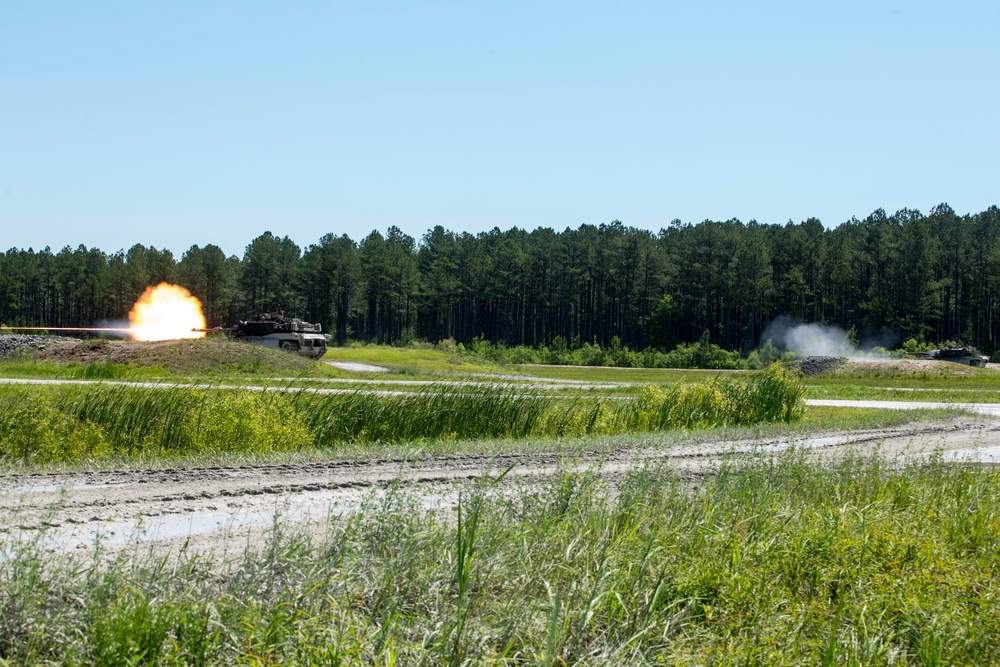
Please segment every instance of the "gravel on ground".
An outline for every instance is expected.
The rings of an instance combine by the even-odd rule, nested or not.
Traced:
[[[44,335],[31,335],[13,334],[11,335],[0,335],[0,358],[6,357],[22,351],[30,350],[43,351],[49,346],[69,340],[79,344],[79,339],[72,339],[60,336]]]

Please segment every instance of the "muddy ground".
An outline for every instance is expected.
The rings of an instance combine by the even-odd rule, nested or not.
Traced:
[[[328,516],[356,511],[364,501],[395,485],[422,492],[430,509],[452,506],[462,485],[485,475],[496,475],[510,468],[505,484],[532,483],[561,470],[596,470],[612,488],[622,475],[638,466],[663,465],[697,482],[717,469],[724,456],[776,453],[794,447],[807,448],[826,458],[877,451],[903,460],[939,452],[949,461],[984,464],[1000,463],[1000,421],[962,417],[945,423],[916,423],[893,429],[822,434],[798,440],[725,441],[661,448],[654,445],[597,452],[432,457],[415,460],[337,460],[253,466],[205,467],[0,475],[0,541],[26,541],[38,536],[52,552],[92,552],[98,540],[104,553],[112,555],[125,549],[177,550],[184,546],[188,553],[238,553],[261,540],[279,515],[284,522],[308,530],[324,530]]]

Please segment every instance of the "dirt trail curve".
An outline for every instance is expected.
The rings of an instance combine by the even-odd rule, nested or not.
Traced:
[[[1000,422],[963,417],[943,424],[915,424],[893,429],[830,434],[796,440],[783,439],[705,443],[667,448],[618,449],[607,452],[509,454],[496,456],[465,455],[430,457],[418,460],[382,459],[351,461],[321,461],[284,464],[0,475],[0,540],[28,540],[42,529],[53,550],[91,549],[98,534],[109,549],[148,542],[166,546],[186,543],[211,550],[234,537],[244,540],[263,533],[278,513],[293,521],[321,524],[328,514],[353,511],[373,492],[397,484],[424,490],[431,506],[453,505],[459,482],[511,469],[509,479],[532,480],[562,469],[597,468],[611,483],[623,473],[643,464],[661,462],[696,478],[712,470],[725,455],[758,451],[777,452],[793,447],[811,448],[829,456],[877,447],[889,454],[921,455],[938,450],[951,460],[987,463],[1000,462]]]

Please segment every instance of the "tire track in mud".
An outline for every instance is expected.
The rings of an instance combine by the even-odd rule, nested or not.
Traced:
[[[887,455],[937,450],[968,452],[980,447],[1000,447],[1000,422],[966,418],[939,424],[913,424],[899,428],[746,441],[716,441],[658,447],[655,434],[638,445],[560,452],[438,455],[420,458],[392,457],[228,466],[13,474],[0,476],[0,539],[25,539],[47,530],[54,549],[89,548],[101,533],[106,546],[125,545],[134,540],[165,543],[196,538],[209,548],[223,536],[259,534],[280,512],[303,522],[320,522],[332,513],[354,512],[367,496],[398,486],[426,491],[433,507],[453,505],[459,487],[471,480],[509,470],[508,482],[530,483],[564,470],[594,470],[611,484],[623,474],[646,465],[664,465],[695,481],[711,473],[726,456],[754,453],[773,454],[795,447],[811,449],[832,458],[850,451],[871,451],[876,446]]]

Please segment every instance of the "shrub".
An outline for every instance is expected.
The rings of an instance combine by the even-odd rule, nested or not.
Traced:
[[[88,422],[81,422],[45,403],[26,403],[19,407],[7,410],[0,417],[0,459],[37,465],[72,461],[103,456],[108,452],[108,444],[100,427]]]
[[[312,444],[313,437],[295,406],[284,396],[272,393],[241,391],[220,392],[207,398],[201,410],[189,414],[188,425],[192,434],[191,445],[194,452],[244,451],[255,453],[274,451],[294,451]]]

